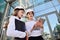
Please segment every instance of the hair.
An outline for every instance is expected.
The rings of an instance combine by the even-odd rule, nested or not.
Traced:
[[[32,11],[31,11],[33,15],[34,17],[34,12]],[[26,15],[30,14],[29,13],[28,11]]]
[[[13,16],[17,16],[17,15],[19,11],[19,10],[23,10],[25,13],[25,10],[21,8],[22,9],[16,8],[14,11]]]
[[[27,11],[26,17],[27,18],[28,18],[27,15],[30,13],[28,12]],[[34,17],[34,12],[32,11],[31,11],[33,15]]]
[[[17,15],[19,11],[19,10],[23,10],[25,13],[25,10],[21,8],[22,9],[16,8],[14,11],[13,16],[17,16]],[[5,26],[3,27],[7,30],[9,22],[9,20],[7,20],[5,24],[4,23]]]

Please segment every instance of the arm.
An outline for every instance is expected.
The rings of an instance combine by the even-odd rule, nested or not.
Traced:
[[[41,28],[43,28],[43,24],[44,23],[37,21],[31,30],[31,32],[38,27]]]
[[[26,40],[28,40],[29,39],[28,34],[28,32],[26,32]]]
[[[9,20],[8,28],[7,29],[7,36],[14,37],[24,38],[26,35],[26,33],[21,31],[15,30],[14,18],[15,17],[11,17]]]
[[[34,25],[30,32],[32,32],[37,26],[38,25]]]

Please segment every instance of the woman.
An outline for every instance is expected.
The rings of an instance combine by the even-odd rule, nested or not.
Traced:
[[[10,17],[8,26],[7,31],[7,36],[14,37],[14,40],[26,40],[26,34],[25,29],[26,31],[25,27],[25,23],[22,21],[21,20],[22,17],[25,11],[23,7],[17,6],[14,10],[14,12],[13,16]]]
[[[26,15],[27,15],[27,19],[29,20],[26,22],[26,28],[29,34],[29,40],[45,40],[42,38],[42,32],[43,32],[43,24],[42,23],[38,23],[38,21],[35,21],[35,19],[34,19],[34,13],[33,10],[29,9],[27,10],[27,14]],[[37,25],[40,24],[40,25]],[[40,27],[37,27],[40,26]],[[38,24],[37,23],[38,23]]]

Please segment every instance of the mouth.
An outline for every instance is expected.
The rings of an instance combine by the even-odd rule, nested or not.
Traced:
[[[21,16],[23,16],[22,14]]]
[[[34,16],[29,16],[32,17]]]

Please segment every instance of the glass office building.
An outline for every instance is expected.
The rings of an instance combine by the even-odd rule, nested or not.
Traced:
[[[35,14],[34,18],[35,17],[36,18],[41,17],[45,19],[44,28],[44,35],[43,36],[45,40],[50,40],[57,39],[59,38],[56,38],[54,34],[56,33],[53,31],[58,30],[56,29],[55,29],[57,25],[60,25],[59,20],[60,22],[60,0],[0,0],[0,39],[3,40],[13,40],[11,39],[10,39],[7,37],[6,36],[5,32],[6,34],[6,30],[3,30],[3,27],[2,27],[4,23],[5,20],[7,20],[7,18],[11,16],[13,12],[15,7],[18,6],[22,6],[26,9],[25,10],[29,9],[33,9]],[[58,35],[59,33],[60,32],[57,33]],[[59,26],[59,28],[60,28],[60,27]],[[60,36],[59,35],[59,37],[60,37]]]

